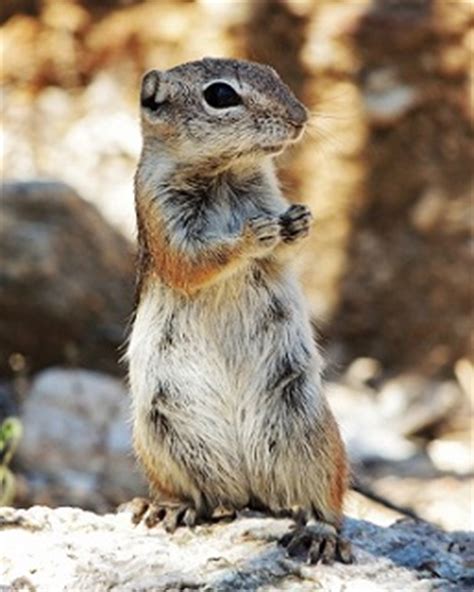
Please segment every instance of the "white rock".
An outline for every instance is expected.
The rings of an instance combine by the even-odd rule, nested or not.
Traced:
[[[194,529],[180,528],[171,536],[159,526],[149,531],[142,525],[133,528],[128,513],[100,516],[77,509],[63,508],[53,510],[43,507],[34,507],[28,510],[0,509],[0,547],[3,551],[0,566],[0,583],[13,591],[19,581],[27,582],[37,592],[106,592],[201,590],[209,592],[252,591],[299,591],[428,592],[434,590],[467,592],[473,570],[469,566],[469,549],[473,542],[469,533],[445,533],[425,523],[404,522],[385,529],[363,521],[347,520],[344,534],[352,540],[356,562],[350,566],[341,564],[308,566],[301,559],[287,558],[283,548],[277,545],[277,539],[289,529],[290,521],[264,517],[242,517],[230,523],[198,526]]]
[[[431,460],[438,470],[443,471],[452,471],[458,474],[467,475],[474,473],[474,456],[472,446],[472,442],[450,438],[442,438],[444,439],[435,440],[429,443],[427,447],[428,454]]]
[[[342,435],[347,447],[350,458],[354,463],[366,460],[382,459],[394,461],[399,461],[410,458],[417,450],[416,446],[404,437],[397,428],[392,415],[388,413],[384,414],[382,409],[372,394],[337,383],[326,383],[326,389],[330,403],[340,426]]]
[[[73,498],[77,498],[77,489],[84,490],[97,488],[97,484],[107,492],[116,491],[113,497],[126,497],[143,491],[143,482],[139,475],[131,449],[131,428],[129,420],[129,397],[124,385],[119,380],[98,372],[54,368],[41,372],[34,381],[23,408],[22,418],[24,433],[17,455],[22,464],[31,471],[51,478],[76,492]]]
[[[367,386],[367,384],[381,374],[382,370],[382,365],[378,360],[368,357],[360,357],[351,362],[344,375],[344,379],[351,385],[357,388]]]

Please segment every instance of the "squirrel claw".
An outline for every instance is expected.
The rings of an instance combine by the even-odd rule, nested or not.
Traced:
[[[352,563],[353,559],[350,542],[339,535],[335,528],[328,524],[321,522],[313,521],[307,525],[298,527],[287,533],[280,539],[279,544],[285,547],[288,557],[295,557],[299,555],[305,555],[309,564],[313,565],[319,562],[329,565],[336,561],[348,564]]]
[[[290,243],[295,242],[305,237],[309,234],[310,227],[313,219],[311,212],[304,204],[292,204],[285,213],[281,215],[279,219],[280,225],[280,235],[284,243]]]
[[[162,522],[166,531],[172,533],[176,530],[178,526],[185,526],[192,527],[197,523],[198,517],[196,509],[189,504],[184,503],[162,502],[153,501],[143,498],[135,498],[119,507],[119,511],[129,510],[132,514],[132,524],[137,525],[142,521],[148,528],[152,528]]]
[[[246,224],[246,231],[247,235],[258,249],[270,250],[280,241],[280,226],[279,219],[268,216],[256,216],[249,219]]]
[[[135,525],[139,524],[146,513],[150,505],[150,500],[140,497],[136,497],[131,500],[127,502],[120,504],[117,509],[117,512],[131,512],[132,516],[132,523]]]

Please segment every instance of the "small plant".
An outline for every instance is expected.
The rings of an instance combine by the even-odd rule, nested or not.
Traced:
[[[22,425],[19,419],[15,417],[8,417],[2,423],[0,427],[0,506],[10,505],[13,501],[15,494],[15,478],[9,467],[11,461],[22,435],[23,429]]]

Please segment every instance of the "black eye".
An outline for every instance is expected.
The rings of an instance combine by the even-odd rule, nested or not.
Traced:
[[[204,97],[206,101],[211,107],[218,108],[225,108],[239,105],[242,103],[242,99],[230,85],[220,82],[216,82],[207,87],[204,92]]]

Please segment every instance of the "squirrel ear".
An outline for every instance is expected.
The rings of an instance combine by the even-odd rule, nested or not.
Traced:
[[[159,106],[166,100],[166,91],[162,73],[157,70],[151,70],[145,74],[142,80],[140,99],[140,103],[142,107],[154,111],[158,110]]]

